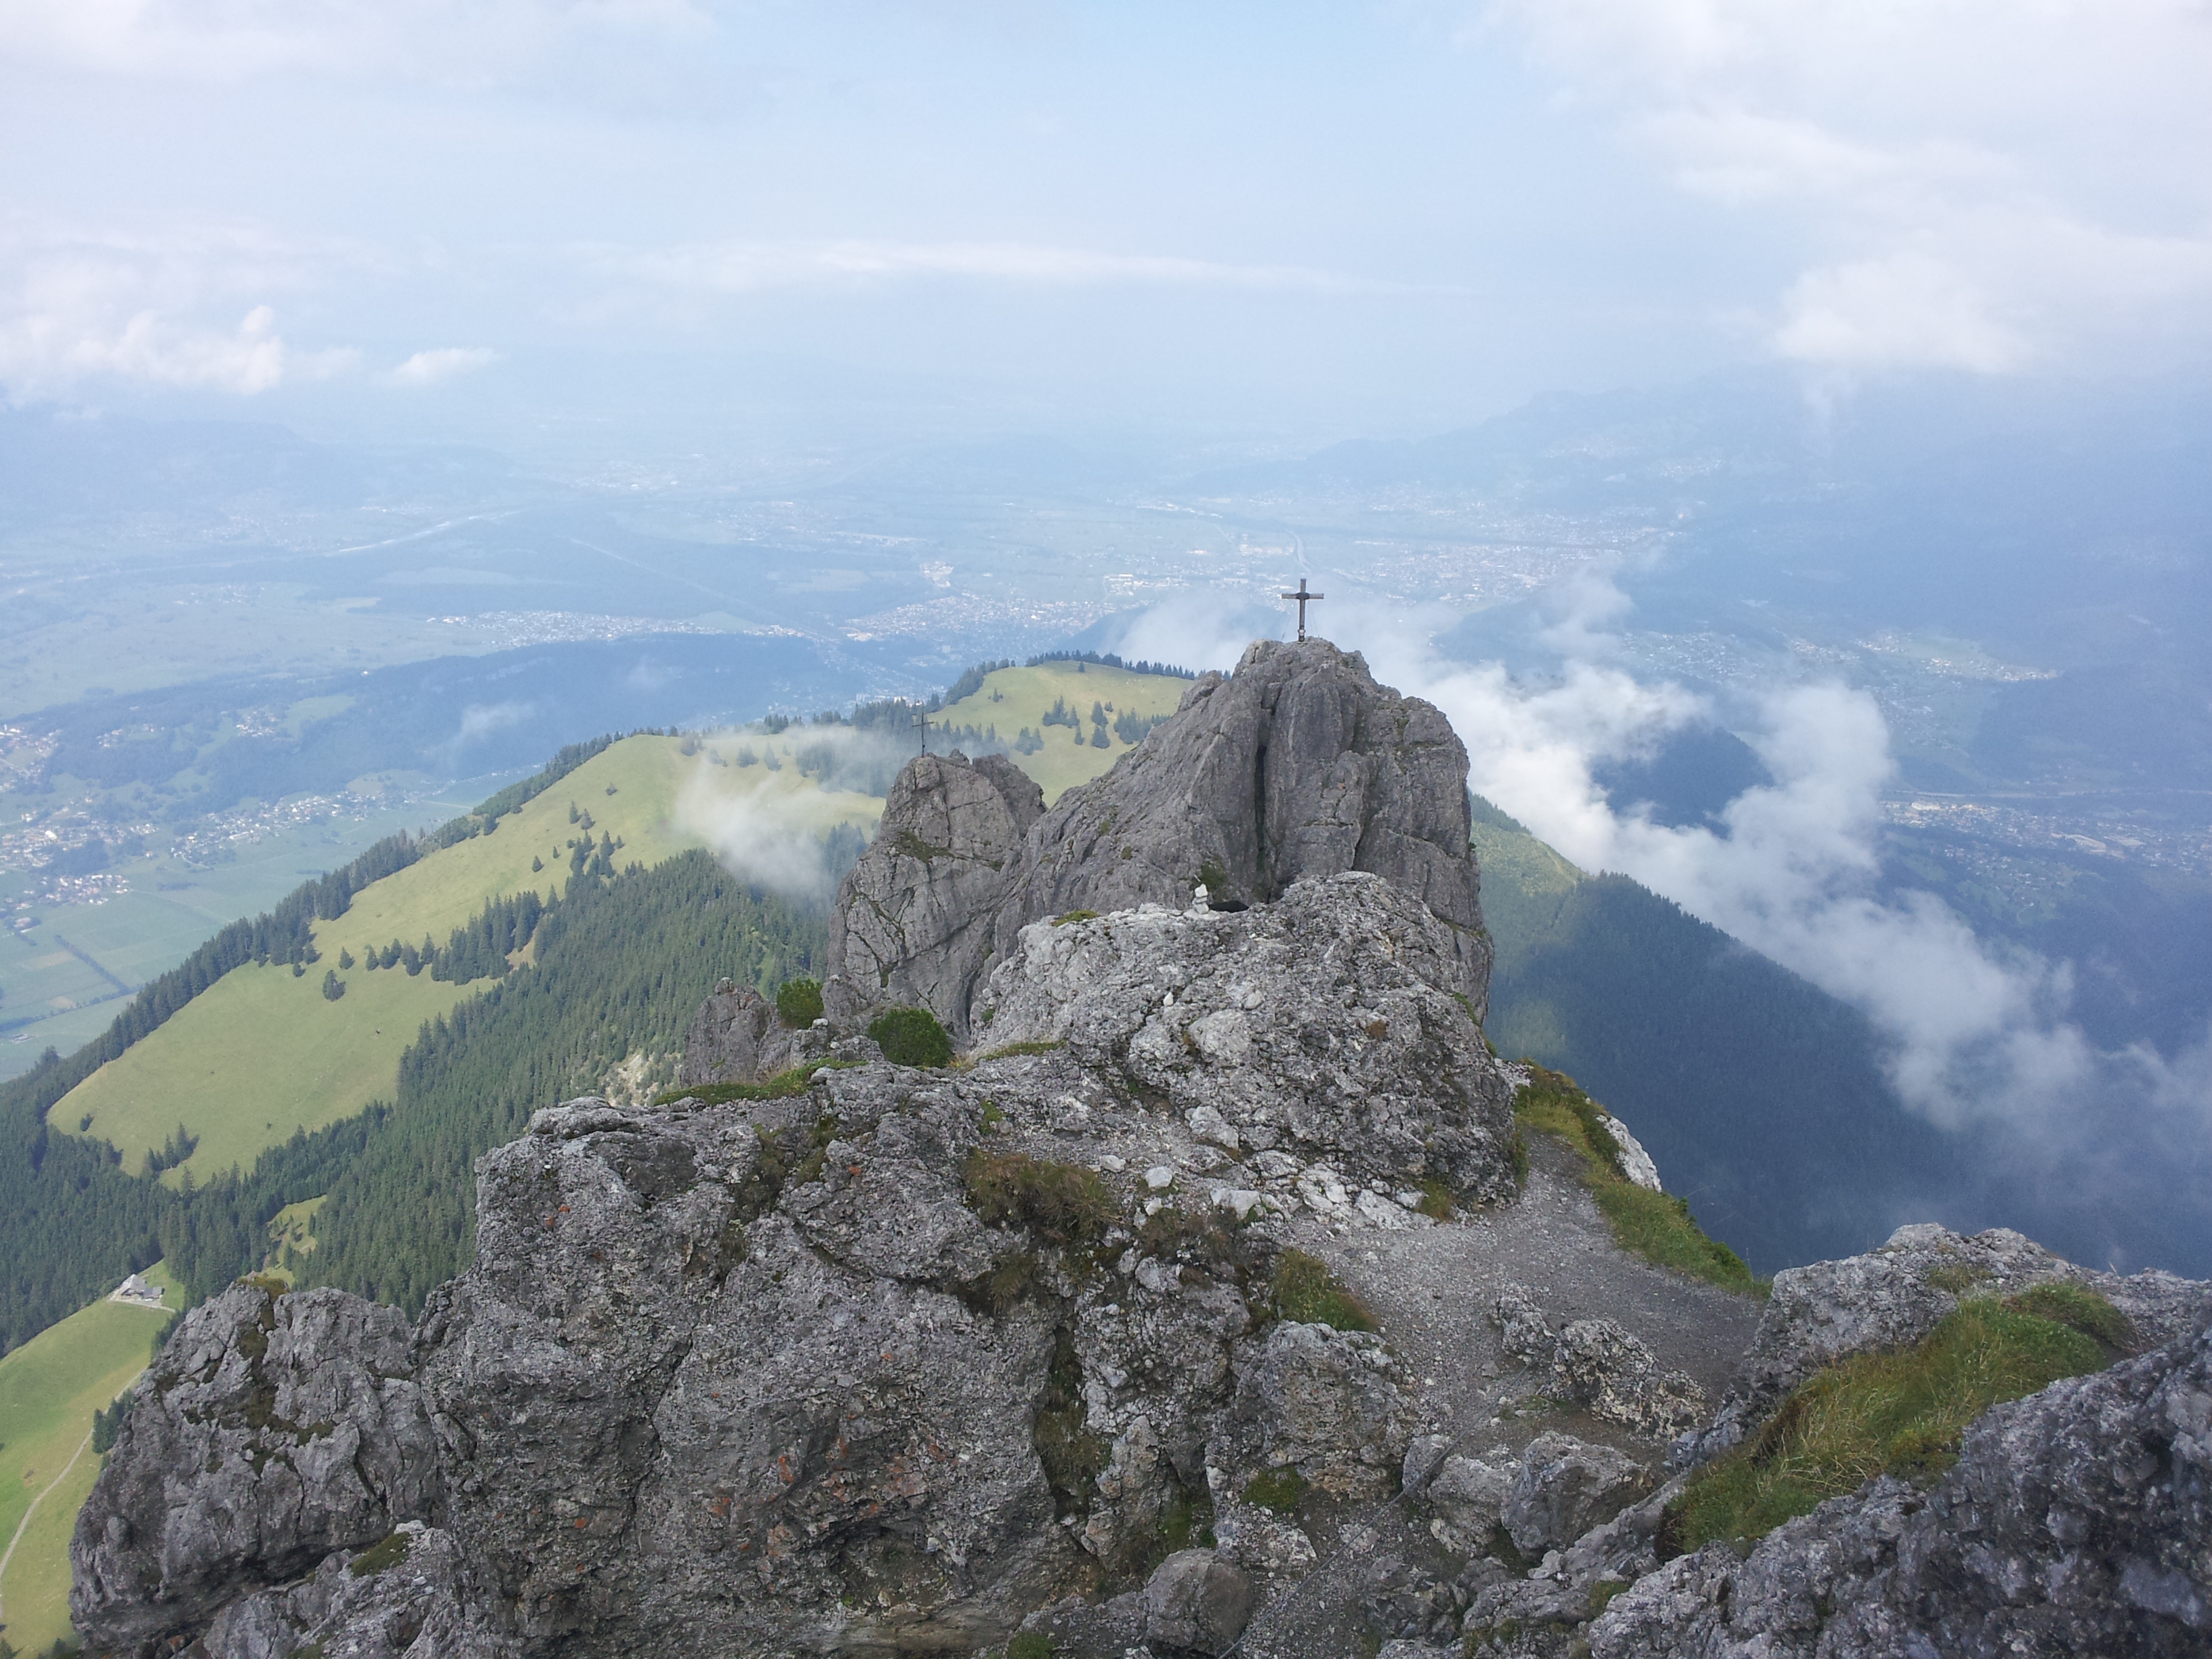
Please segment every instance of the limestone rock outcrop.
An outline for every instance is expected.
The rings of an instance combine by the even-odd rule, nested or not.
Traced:
[[[243,1281],[189,1312],[136,1388],[115,1445],[79,1519],[71,1547],[73,1620],[96,1648],[139,1653],[177,1633],[196,1632],[240,1595],[311,1572],[331,1553],[362,1549],[387,1536],[402,1521],[434,1516],[443,1504],[443,1477],[428,1404],[415,1378],[406,1321],[397,1310],[328,1289],[282,1296],[260,1282]]]
[[[207,1659],[288,1659],[308,1652],[321,1659],[520,1659],[520,1644],[486,1628],[467,1605],[463,1581],[465,1556],[452,1534],[411,1521],[367,1551],[334,1553],[305,1579],[245,1597],[225,1607],[191,1653],[197,1659],[203,1650]]]
[[[1315,641],[1255,642],[1231,676],[1202,675],[1178,709],[1103,776],[1068,792],[1047,812],[1034,785],[1002,757],[921,757],[895,784],[872,844],[842,888],[830,945],[832,1015],[902,1001],[928,1006],[958,1036],[967,1036],[985,973],[1011,955],[1028,924],[1080,910],[1104,914],[1155,903],[1181,912],[1201,885],[1214,906],[1239,908],[1280,899],[1299,878],[1358,870],[1384,878],[1429,908],[1449,944],[1453,971],[1442,988],[1465,997],[1478,1021],[1486,1009],[1491,955],[1469,838],[1466,751],[1438,709],[1376,684],[1359,655]]]
[[[1062,1042],[1079,1060],[1125,1077],[1131,1085],[1243,1152],[1293,1146],[1309,1160],[1318,1151],[1357,1187],[1387,1176],[1393,1188],[1434,1177],[1474,1201],[1495,1201],[1511,1191],[1511,1094],[1465,1006],[1455,995],[1455,935],[1402,889],[1370,874],[1301,879],[1278,902],[1233,914],[1150,907],[1061,925],[1048,921],[1027,927],[978,996],[980,1041],[994,1043]]]
[[[858,1054],[783,1098],[629,1108],[588,1098],[538,1111],[524,1136],[479,1162],[475,1265],[432,1295],[410,1339],[398,1316],[330,1291],[283,1296],[245,1285],[194,1314],[162,1364],[171,1413],[142,1403],[80,1530],[88,1626],[119,1651],[204,1630],[253,1657],[360,1626],[526,1653],[761,1655],[894,1647],[963,1651],[999,1641],[1080,1570],[1139,1573],[1174,1514],[1221,1506],[1224,1549],[1143,1615],[1204,1645],[1224,1629],[1241,1576],[1312,1561],[1297,1527],[1255,1510],[1241,1532],[1228,1521],[1254,1475],[1284,1469],[1328,1501],[1370,1502],[1392,1490],[1415,1424],[1410,1379],[1381,1337],[1273,1319],[1266,1289],[1304,1181],[1354,1171],[1396,1227],[1421,1182],[1444,1180],[1474,1201],[1511,1190],[1510,1121],[1503,1083],[1462,1004],[1432,981],[1454,971],[1449,939],[1418,902],[1372,875],[1300,881],[1279,904],[1239,914],[1154,911],[1027,932],[1003,970],[1010,1028],[1065,1028],[959,1068],[919,1072]],[[425,1527],[418,1588],[356,1589],[352,1557],[404,1525]],[[308,1521],[276,1459],[313,1460],[333,1424],[347,1456],[307,1482],[332,1516]],[[1157,1065],[1143,1058],[1146,1030],[1168,1034]],[[392,1466],[365,1496],[343,1482]]]
[[[891,786],[876,837],[842,884],[831,925],[828,957],[834,979],[867,1006],[926,1006],[955,1030],[963,1028],[969,1000],[991,954],[995,920],[1025,836],[1044,812],[1040,787],[1005,756],[970,760],[957,755],[920,757],[903,769]]]
[[[2212,1650],[2212,1337],[2202,1330],[2098,1375],[2067,1380],[1989,1413],[1967,1431],[1957,1464],[1925,1492],[1887,1476],[1775,1529],[1744,1558],[1718,1544],[1668,1563],[1616,1597],[1587,1632],[1594,1659],[1661,1659],[1691,1652],[1713,1659],[1904,1659],[2124,1654],[2164,1659]]]
[[[756,989],[726,980],[719,982],[695,1014],[687,1031],[676,1078],[678,1086],[698,1086],[751,1080],[774,1075],[811,1055],[817,1033],[786,1030],[774,1006]]]
[[[1452,988],[1472,999],[1479,1018],[1486,1003],[1491,957],[1469,841],[1466,751],[1439,709],[1376,684],[1360,655],[1316,640],[1255,642],[1231,677],[1201,676],[1177,712],[1103,777],[1064,796],[1026,837],[996,920],[993,943],[1003,956],[1028,922],[1081,908],[1106,914],[1152,902],[1182,908],[1201,881],[1213,902],[1260,904],[1280,898],[1299,878],[1354,870],[1382,876],[1422,902],[1451,933],[1461,973]]]

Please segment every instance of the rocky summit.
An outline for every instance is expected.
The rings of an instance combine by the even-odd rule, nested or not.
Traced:
[[[1006,766],[933,756],[913,763],[840,903],[840,966],[819,1023],[787,1030],[757,988],[723,986],[695,1019],[678,1090],[652,1106],[550,1103],[477,1166],[476,1259],[414,1322],[342,1292],[247,1279],[189,1312],[137,1389],[73,1540],[73,1613],[94,1653],[222,1659],[889,1655],[1598,1656],[2179,1655],[2212,1652],[2212,1340],[2204,1285],[2084,1272],[2014,1235],[1907,1227],[1868,1255],[1777,1274],[1696,1277],[1626,1247],[1622,1214],[1695,1234],[1624,1127],[1590,1107],[1589,1155],[1514,1106],[1532,1075],[1492,1055],[1479,1027],[1487,972],[1459,748],[1434,711],[1375,686],[1356,658],[1318,642],[1258,647],[1097,781],[1052,808]],[[895,1065],[868,1028],[896,1003],[935,1009],[962,1038],[949,1066]],[[1859,1409],[1878,1425],[1873,1450],[1820,1492],[1777,1486],[1826,1455],[1808,1437]],[[1939,1414],[1996,1365],[2021,1376],[1991,1409]],[[1936,1400],[1934,1429],[1881,1417],[1917,1388]]]
[[[1376,684],[1360,656],[1318,640],[1255,642],[1231,676],[1201,675],[1176,714],[1093,782],[1069,790],[1048,812],[1035,785],[1004,758],[924,757],[891,790],[876,840],[844,884],[832,928],[830,966],[852,1010],[868,1004],[926,1006],[957,1034],[968,1030],[990,964],[1012,954],[1022,929],[1034,921],[1077,912],[1109,913],[1153,903],[1181,911],[1202,888],[1206,903],[1230,911],[1279,900],[1302,878],[1357,870],[1381,876],[1419,900],[1449,935],[1455,969],[1445,989],[1468,998],[1479,1019],[1486,1006],[1491,956],[1469,839],[1466,751],[1439,709]]]

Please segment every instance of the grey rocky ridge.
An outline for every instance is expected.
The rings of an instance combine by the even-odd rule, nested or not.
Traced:
[[[1466,751],[1439,709],[1376,684],[1359,656],[1317,640],[1255,642],[1231,676],[1206,673],[1192,684],[1177,712],[1097,781],[1070,790],[1047,811],[1036,787],[1004,758],[927,757],[908,769],[891,793],[878,836],[843,885],[832,928],[830,967],[854,1006],[909,1002],[928,1007],[956,1033],[966,1032],[990,963],[1012,953],[1023,927],[1072,912],[1113,913],[1152,903],[1182,910],[1202,885],[1212,906],[1237,908],[1278,900],[1302,877],[1358,870],[1382,876],[1422,902],[1450,937],[1455,970],[1444,989],[1469,998],[1479,1020],[1486,1005],[1491,957],[1469,838]]]
[[[342,1293],[246,1282],[188,1313],[139,1390],[76,1531],[73,1609],[94,1652],[219,1658],[1054,1652],[1079,1656],[1489,1653],[2205,1652],[2212,1401],[2202,1285],[2083,1273],[2015,1237],[1908,1229],[1869,1255],[1781,1273],[1765,1304],[1624,1251],[1564,1142],[1516,1132],[1516,1072],[1489,1054],[1478,1023],[1489,965],[1466,829],[1465,760],[1437,711],[1376,686],[1358,659],[1312,641],[1256,648],[1098,780],[1051,808],[1008,766],[933,756],[909,765],[842,902],[823,1023],[787,1031],[758,992],[727,985],[699,1012],[675,1095],[651,1106],[550,1103],[478,1166],[477,1258],[414,1322]],[[2134,1357],[1989,1413],[1948,1472],[1875,1480],[1744,1547],[1675,1541],[1685,1492],[1794,1418],[1790,1401],[1859,1354],[1912,1348],[1960,1310],[2034,1293],[2098,1298]],[[940,1069],[889,1064],[863,1028],[890,1005],[927,1006],[962,1034],[964,1055]]]

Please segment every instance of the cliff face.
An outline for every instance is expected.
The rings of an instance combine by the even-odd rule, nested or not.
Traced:
[[[1315,641],[1255,642],[1230,678],[1208,673],[1193,685],[1178,711],[1099,779],[1069,792],[1047,813],[1034,787],[1004,759],[926,758],[908,769],[892,792],[873,844],[844,884],[830,964],[861,1002],[926,1005],[957,1033],[968,1031],[988,965],[1008,956],[1024,926],[1080,909],[1103,914],[1152,903],[1182,910],[1201,884],[1216,906],[1273,902],[1301,878],[1355,871],[1380,875],[1421,901],[1451,936],[1455,969],[1446,989],[1468,997],[1479,1019],[1486,1005],[1491,956],[1468,835],[1466,752],[1439,710],[1376,684],[1359,655]]]
[[[874,842],[842,885],[830,937],[830,969],[866,1003],[929,1006],[951,1025],[958,1024],[991,949],[993,924],[1024,836],[1043,814],[1042,792],[1006,757],[994,755],[972,763],[961,757],[922,756],[902,769],[890,789]]]
[[[356,1553],[389,1535],[400,1522],[436,1516],[446,1492],[430,1413],[412,1374],[407,1323],[398,1312],[332,1290],[278,1296],[261,1284],[244,1281],[188,1314],[142,1381],[72,1543],[74,1617],[101,1647],[145,1652],[177,1630],[196,1631],[244,1593],[312,1572],[330,1555]]]

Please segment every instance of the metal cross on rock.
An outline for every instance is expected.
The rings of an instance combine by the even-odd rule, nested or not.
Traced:
[[[912,724],[920,732],[921,753],[926,756],[927,752],[927,737],[928,714],[926,708],[917,709],[912,719]]]
[[[1279,596],[1284,599],[1295,600],[1298,605],[1297,640],[1304,641],[1307,636],[1305,607],[1309,602],[1322,599],[1325,595],[1307,592],[1307,579],[1302,576],[1297,589],[1294,592],[1284,592]]]

